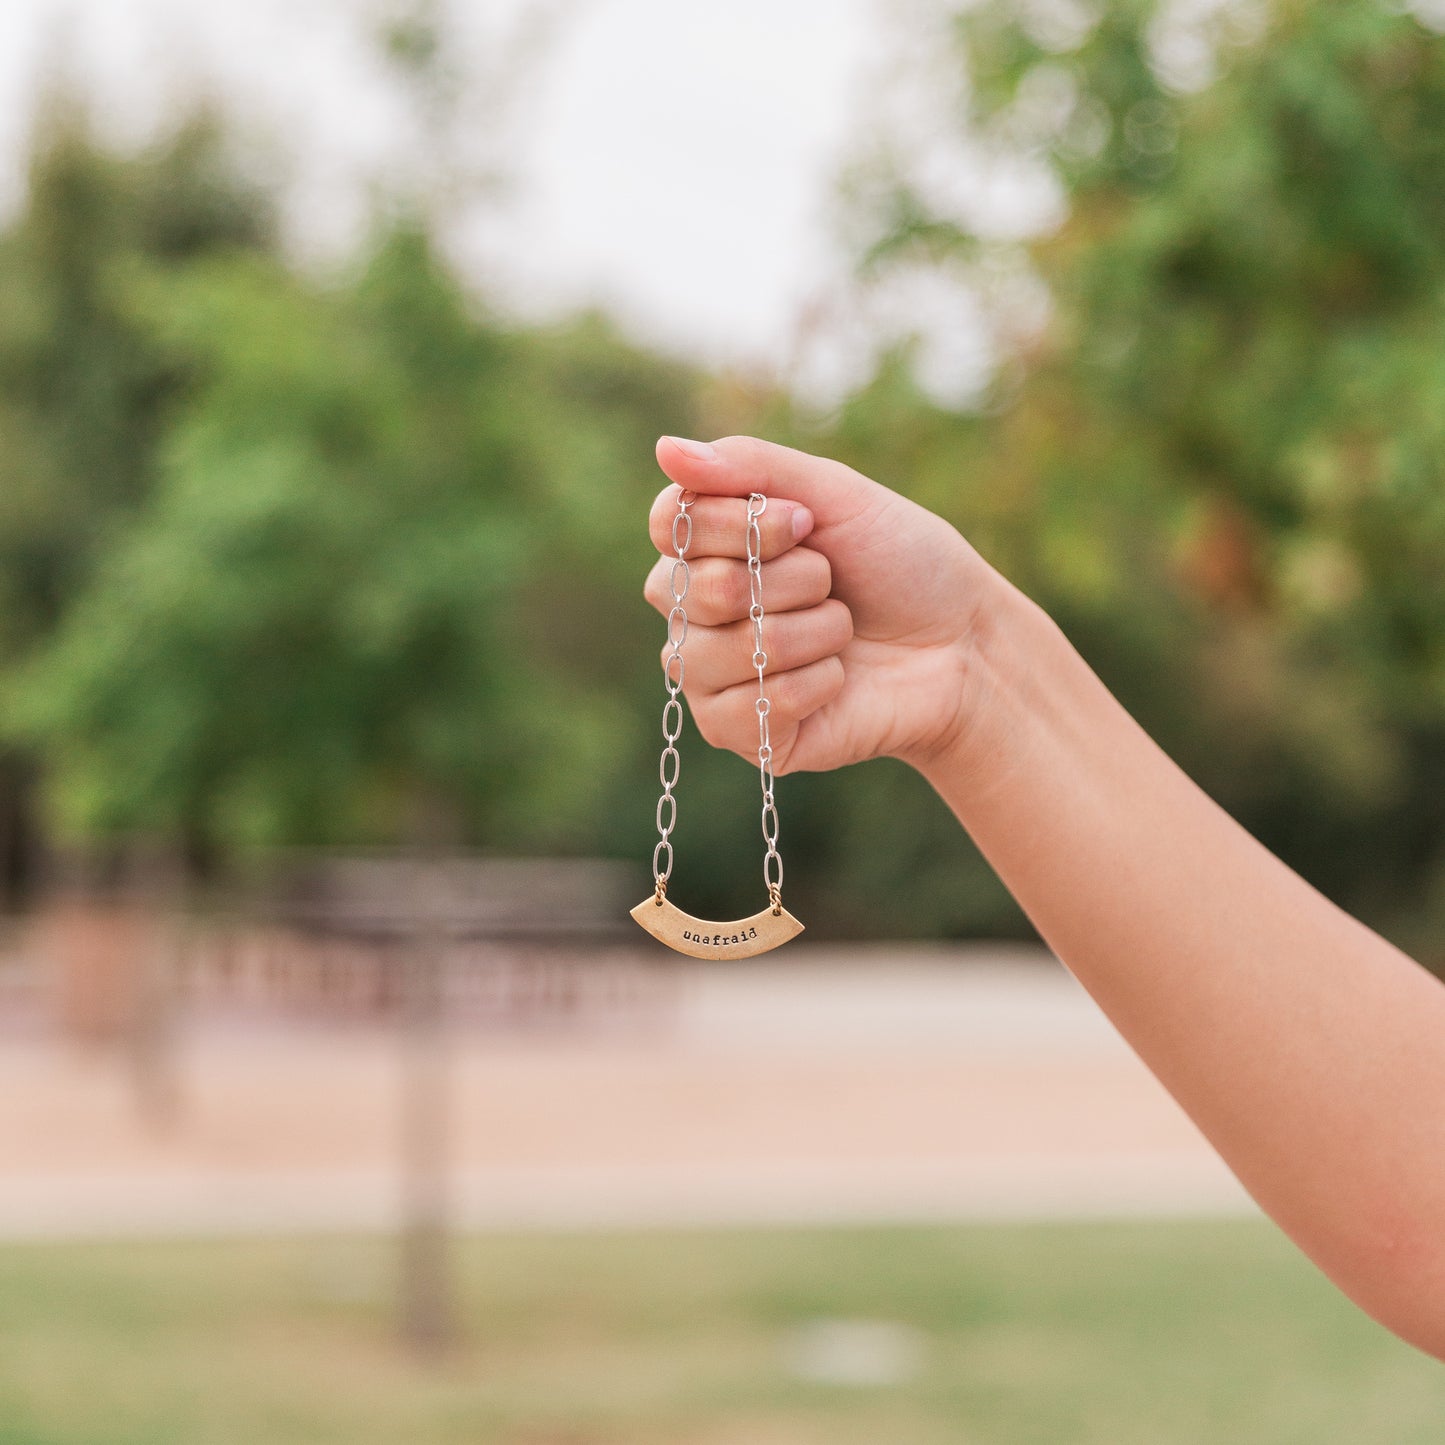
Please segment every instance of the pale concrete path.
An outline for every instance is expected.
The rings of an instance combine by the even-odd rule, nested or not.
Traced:
[[[1034,948],[823,949],[800,946],[745,966],[685,964],[672,974],[664,1006],[609,1031],[488,1032],[459,1028],[450,1037],[452,1197],[454,1218],[465,1227],[579,1227],[662,1223],[1019,1218],[1250,1212],[1254,1207],[1193,1127],[1060,966]],[[185,1033],[180,1068],[184,1107],[173,1131],[156,1135],[139,1122],[126,1073],[115,1058],[88,1058],[35,1038],[0,1042],[0,1236],[15,1238],[391,1227],[398,1218],[399,1041],[383,1029],[197,1024]]]

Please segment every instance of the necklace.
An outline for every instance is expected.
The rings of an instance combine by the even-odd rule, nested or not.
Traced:
[[[763,618],[760,520],[766,509],[767,497],[753,492],[748,499],[746,545],[754,651],[751,659],[759,680],[755,706],[759,728],[758,763],[762,794],[762,830],[765,846],[763,873],[770,906],[749,917],[729,922],[700,919],[678,909],[666,896],[673,865],[671,836],[678,816],[674,791],[680,775],[680,755],[676,746],[682,730],[683,647],[689,627],[684,603],[691,580],[686,555],[691,545],[693,492],[681,491],[671,533],[674,556],[669,577],[673,604],[667,623],[668,650],[663,667],[667,696],[662,715],[663,748],[658,769],[662,792],[655,811],[659,838],[653,853],[654,893],[630,911],[633,919],[671,949],[694,957],[716,959],[748,957],[768,951],[796,936],[804,926],[781,905],[783,866],[778,849],[779,819],[775,801],[769,723],[770,703],[765,690],[766,653],[763,648]]]

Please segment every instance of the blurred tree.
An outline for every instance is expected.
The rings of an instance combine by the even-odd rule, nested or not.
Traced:
[[[229,849],[281,842],[388,842],[415,835],[421,818],[494,851],[598,851],[645,860],[650,853],[662,627],[639,593],[652,553],[639,521],[663,481],[650,460],[656,434],[754,431],[842,457],[942,512],[1053,612],[1144,724],[1236,815],[1334,896],[1423,953],[1430,914],[1445,920],[1445,844],[1436,788],[1445,773],[1445,503],[1438,463],[1445,370],[1435,354],[1445,255],[1438,176],[1445,97],[1445,41],[1385,3],[1190,7],[993,2],[949,17],[947,63],[967,81],[957,134],[966,174],[1032,177],[1060,200],[1058,223],[1013,240],[922,150],[906,147],[854,173],[863,284],[911,271],[956,277],[993,325],[994,382],[969,406],[938,403],[916,344],[898,345],[848,404],[819,419],[764,382],[709,375],[633,344],[597,313],[546,326],[505,323],[457,282],[444,258],[459,214],[433,186],[391,205],[359,274],[324,286],[272,257],[269,214],[223,166],[215,127],[142,161],[111,161],[56,126],[38,152],[28,212],[0,242],[0,469],[0,649],[7,733],[46,763],[52,816],[88,839],[150,829]],[[816,929],[848,935],[1026,933],[1027,922],[927,789],[904,768],[885,765],[781,783],[790,892]],[[690,732],[680,802],[677,888],[698,912],[729,912],[759,884],[750,766],[704,748]],[[423,8],[402,11],[392,42],[442,135],[460,134]]]
[[[957,159],[965,175],[1043,178],[1064,202],[1059,223],[1010,240],[963,184],[941,185],[937,153],[879,152],[849,179],[866,230],[861,271],[870,284],[911,269],[955,277],[994,324],[995,380],[974,417],[930,418],[922,397],[883,375],[847,407],[836,436],[849,461],[903,483],[962,527],[999,566],[1048,606],[1143,722],[1236,815],[1328,892],[1417,948],[1445,961],[1445,822],[1437,786],[1445,768],[1445,359],[1438,342],[1445,316],[1445,40],[1404,6],[1369,0],[1321,6],[1290,0],[1196,8],[1141,0],[1090,8],[1059,0],[993,1],[946,13],[952,72],[961,78]],[[1434,889],[1433,932],[1417,925]],[[1050,298],[1041,326],[1033,277]],[[892,365],[911,371],[907,346]]]
[[[97,151],[75,106],[54,103],[35,153],[29,211],[4,244],[10,269],[30,268],[0,324],[0,376],[15,484],[0,495],[0,628],[8,645],[5,734],[47,761],[51,816],[77,839],[179,830],[198,854],[217,844],[395,839],[422,791],[445,801],[464,837],[503,849],[616,847],[612,817],[631,714],[617,697],[619,675],[640,691],[653,647],[637,585],[648,558],[635,518],[654,485],[638,462],[660,429],[687,417],[698,374],[629,345],[596,313],[555,326],[510,330],[481,313],[437,260],[435,236],[504,182],[493,134],[562,6],[543,6],[495,52],[476,86],[459,84],[452,37],[434,6],[395,6],[381,36],[435,166],[387,186],[380,243],[363,278],[328,289],[271,262],[272,213],[225,168],[220,125],[197,120],[154,156],[120,160]],[[617,619],[619,587],[633,604]],[[87,323],[70,339],[66,317]]]
[[[590,842],[625,727],[616,681],[657,650],[647,640],[622,664],[611,618],[618,586],[637,591],[637,509],[651,484],[634,464],[656,415],[686,409],[686,389],[672,371],[629,352],[594,322],[557,335],[516,336],[475,313],[420,231],[390,231],[356,283],[324,290],[265,259],[218,261],[132,288],[152,343],[194,378],[164,446],[162,486],[114,549],[55,644],[26,676],[21,713],[36,736],[51,740],[54,806],[65,830],[82,836],[180,828],[233,846],[409,840],[427,819],[453,837],[506,850]]]
[[[0,523],[0,677],[46,644],[125,522],[144,504],[155,483],[155,456],[171,404],[186,377],[149,339],[129,312],[126,291],[131,270],[140,263],[163,272],[210,253],[267,250],[274,244],[274,218],[268,202],[228,158],[220,126],[210,114],[194,115],[149,154],[121,160],[96,147],[82,109],[68,93],[57,89],[42,106],[30,155],[25,208],[0,239]],[[35,843],[31,802],[37,751],[12,745],[0,754],[0,906],[18,897],[32,868]]]

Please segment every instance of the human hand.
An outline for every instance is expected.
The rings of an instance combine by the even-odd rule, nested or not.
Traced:
[[[659,438],[656,460],[676,485],[664,489],[650,511],[650,536],[662,555],[645,582],[644,595],[664,616],[671,610],[672,525],[680,487],[697,492],[693,515],[684,690],[700,733],[709,743],[751,758],[757,754],[757,693],[745,544],[747,495],[756,490],[770,499],[761,521],[762,585],[770,731],[775,773],[827,770],[878,756],[895,756],[925,771],[943,752],[956,753],[970,740],[986,685],[977,647],[988,626],[990,601],[1003,580],[955,529],[936,515],[839,462],[748,436],[730,436],[710,444]]]

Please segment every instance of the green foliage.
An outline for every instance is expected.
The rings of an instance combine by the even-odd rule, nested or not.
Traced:
[[[21,655],[53,627],[105,548],[116,523],[141,505],[152,483],[154,454],[164,426],[167,406],[182,380],[167,357],[149,344],[127,311],[125,280],[137,264],[171,266],[210,252],[260,250],[271,243],[272,217],[267,204],[227,164],[218,123],[203,115],[181,127],[165,146],[136,160],[118,160],[97,149],[80,114],[65,96],[54,96],[42,115],[30,164],[28,208],[0,243],[0,432],[6,443],[0,450],[0,660]]]
[[[1222,7],[1208,36],[1217,75],[1201,89],[1180,88],[1159,56],[1166,5],[1114,4],[1074,35],[1046,23],[1051,7],[992,2],[960,12],[954,31],[972,108],[966,125],[1022,165],[1046,164],[1068,203],[1060,228],[1010,247],[988,242],[897,173],[875,190],[868,267],[959,264],[981,288],[1004,250],[1047,283],[1053,314],[1003,368],[993,414],[952,430],[951,466],[914,493],[958,523],[1008,574],[1047,606],[1144,723],[1231,811],[1340,900],[1410,934],[1445,875],[1445,823],[1435,787],[1445,746],[1445,354],[1437,342],[1445,322],[1445,41],[1399,7],[1373,2]],[[853,412],[887,403],[865,392]]]
[[[548,412],[563,371],[543,343],[528,344],[474,316],[420,233],[402,228],[385,237],[356,283],[324,292],[269,261],[219,261],[135,286],[134,305],[157,345],[194,379],[166,440],[158,489],[28,682],[23,714],[36,738],[60,739],[55,798],[63,826],[77,833],[189,827],[233,845],[404,839],[445,811],[449,833],[499,845],[536,809],[556,828],[568,796],[585,798],[616,716],[576,667],[571,575],[597,574],[583,554],[636,518],[637,506],[598,505],[635,436],[608,468],[579,454],[602,431]],[[548,628],[536,625],[548,616],[563,648],[549,669]]]
[[[146,155],[121,160],[98,149],[74,99],[59,91],[48,97],[35,130],[26,209],[0,239],[0,651],[0,903],[22,898],[33,877],[39,852],[34,784],[44,759],[18,741],[10,673],[43,651],[125,526],[149,497],[171,404],[185,385],[185,374],[136,326],[127,297],[129,279],[138,268],[173,268],[208,254],[260,252],[273,246],[273,216],[268,200],[235,169],[218,121],[201,113]]]
[[[1214,77],[1186,87],[1163,54],[1170,8],[1139,0],[1098,9],[991,1],[961,9],[947,32],[968,102],[959,135],[1006,166],[1046,168],[1065,203],[1057,229],[1008,243],[942,208],[900,159],[873,176],[861,204],[860,285],[902,265],[960,273],[1005,324],[994,388],[968,413],[930,402],[904,344],[833,417],[810,417],[770,389],[703,374],[631,343],[598,313],[543,328],[504,324],[438,260],[428,195],[379,230],[356,274],[323,285],[277,259],[269,205],[231,167],[217,124],[197,121],[149,157],[108,157],[63,108],[41,129],[27,209],[0,245],[0,731],[44,766],[51,823],[81,839],[150,831],[236,850],[266,844],[392,842],[437,828],[496,852],[602,852],[646,862],[652,839],[662,627],[639,593],[653,555],[641,522],[663,480],[651,461],[656,435],[757,432],[846,460],[942,513],[1053,614],[1146,727],[1245,824],[1331,894],[1426,957],[1439,956],[1445,911],[1445,529],[1445,314],[1445,40],[1383,0],[1221,6],[1205,24]],[[957,825],[915,776],[887,763],[780,783],[790,897],[817,932],[844,934],[1024,934],[1029,926]],[[676,886],[696,911],[726,914],[759,886],[753,771],[687,730]],[[423,108],[446,59],[416,7],[392,39],[394,63],[419,69]],[[1044,283],[1052,309],[1042,331],[1021,326],[1013,280],[1023,271]]]

